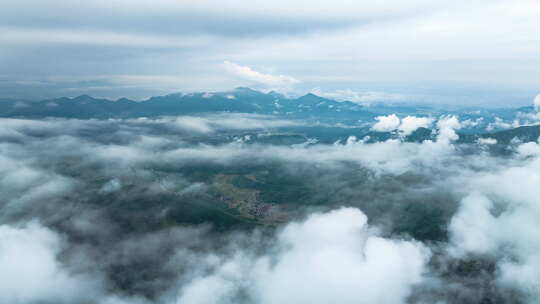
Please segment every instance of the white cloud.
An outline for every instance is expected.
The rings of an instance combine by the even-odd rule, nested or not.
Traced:
[[[476,141],[480,144],[487,145],[492,145],[497,144],[497,140],[493,138],[480,138]]]
[[[429,128],[433,122],[433,119],[428,117],[423,117],[407,116],[401,120],[401,123],[398,129],[402,134],[406,136],[411,134],[419,128]]]
[[[91,299],[95,296],[94,291],[97,283],[84,276],[70,274],[68,270],[64,268],[58,260],[58,255],[61,249],[61,239],[52,231],[35,222],[31,222],[24,227],[16,228],[5,225],[0,225],[0,283],[0,301],[4,303],[43,303],[47,302],[64,303],[72,303],[76,301]]]
[[[400,123],[400,119],[394,114],[390,114],[392,115],[384,116],[379,116],[374,119],[378,121],[372,126],[372,130],[380,132],[389,132],[395,130],[399,127]]]
[[[398,130],[401,135],[406,136],[411,134],[419,128],[429,128],[433,122],[433,118],[425,117],[407,116],[401,120],[396,114],[392,114],[387,116],[379,116],[374,119],[378,121],[372,126],[372,130],[383,132],[389,132],[393,131]]]
[[[443,143],[449,143],[458,140],[459,138],[458,134],[454,131],[461,128],[461,125],[457,117],[453,115],[450,116],[443,116],[437,121],[437,125],[438,131],[437,141]]]
[[[487,131],[491,131],[495,130],[504,129],[516,128],[520,126],[520,122],[517,120],[511,121],[513,122],[507,122],[502,119],[498,117],[495,117],[495,121],[491,123],[490,122],[486,128]],[[531,118],[535,116],[530,116],[526,118]]]
[[[537,94],[534,99],[533,103],[534,107],[537,111],[540,111],[540,94]]]
[[[479,126],[484,122],[484,118],[482,117],[475,119],[469,119],[462,121],[461,122],[462,127],[465,128],[475,128]]]
[[[374,102],[389,101],[404,101],[412,97],[401,94],[390,93],[373,91],[369,91],[361,92],[348,89],[329,91],[322,90],[319,88],[315,88],[309,91],[315,94],[324,97],[336,100],[337,101],[348,101],[355,102],[359,104],[369,104]]]
[[[540,249],[540,225],[537,219],[540,212],[540,206],[537,199],[538,187],[540,180],[540,150],[535,142],[521,145],[529,158],[518,164],[508,166],[498,167],[491,172],[482,172],[465,178],[461,177],[461,183],[468,184],[467,189],[474,189],[471,194],[461,201],[461,206],[451,222],[450,229],[452,240],[451,252],[459,256],[464,256],[471,253],[487,255],[496,259],[497,263],[498,284],[508,287],[517,288],[527,297],[529,303],[534,303],[540,295],[540,276],[537,270],[540,266],[540,259],[537,253]],[[537,146],[531,150],[531,145]]]
[[[473,193],[462,200],[460,208],[451,221],[449,228],[451,234],[453,247],[451,249],[454,255],[460,256],[467,252],[483,254],[489,253],[496,249],[496,244],[494,236],[496,226],[495,219],[490,211],[493,207],[493,203],[486,197],[478,193]]]
[[[287,87],[296,84],[300,81],[290,76],[282,75],[276,75],[265,73],[258,72],[247,66],[242,66],[225,60],[221,66],[228,72],[245,80],[269,87]]]
[[[213,272],[195,279],[182,290],[179,303],[228,303],[228,298],[237,293],[241,287],[254,299],[254,303],[268,304],[289,303],[333,303],[337,299],[342,303],[404,303],[413,285],[421,282],[424,268],[430,254],[426,247],[417,242],[393,240],[379,237],[368,229],[366,216],[357,209],[345,208],[323,214],[313,214],[304,222],[288,224],[277,236],[277,243],[272,250],[276,253],[254,258],[241,254],[223,261]]]
[[[194,117],[187,116],[183,117],[179,117],[174,119],[174,124],[181,128],[181,129],[185,129],[199,133],[208,133],[214,131],[214,129],[210,126],[210,122],[208,120],[197,117]]]
[[[159,124],[197,133],[211,133],[220,130],[242,130],[265,129],[300,125],[303,123],[296,121],[281,119],[275,117],[263,115],[238,113],[230,113],[228,114],[219,114],[204,116],[188,116],[166,117],[155,119],[146,118],[130,120],[130,122],[148,124]]]
[[[520,156],[525,157],[536,156],[540,155],[540,145],[536,142],[528,142],[519,145],[516,150]]]

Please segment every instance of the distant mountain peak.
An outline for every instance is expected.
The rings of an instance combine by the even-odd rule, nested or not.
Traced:
[[[286,97],[282,94],[278,92],[271,90],[273,91],[271,91],[266,94],[275,98],[284,98]]]
[[[132,100],[124,97],[123,98],[117,99],[116,102],[136,102]]]
[[[263,95],[265,94],[261,92],[250,88],[248,87],[238,87],[234,89],[232,93],[242,95],[258,96]]]
[[[84,94],[71,99],[71,101],[82,103],[80,102],[84,103],[94,102],[113,101],[105,98],[97,98],[90,96],[86,94]]]
[[[316,101],[320,101],[329,100],[325,98],[314,94],[310,92],[298,98],[298,100],[303,100]]]
[[[94,98],[86,94],[85,94],[78,96],[72,99],[75,100],[93,100]]]
[[[248,87],[238,87],[234,89],[234,91],[245,92],[249,92],[262,93],[258,91],[250,88]]]
[[[310,92],[306,94],[301,97],[310,98],[318,98],[322,99],[324,98],[320,96]]]

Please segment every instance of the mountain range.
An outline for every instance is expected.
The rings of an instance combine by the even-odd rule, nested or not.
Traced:
[[[377,113],[372,113],[360,105],[348,101],[340,102],[314,95],[310,93],[298,98],[288,98],[276,92],[265,93],[242,87],[231,91],[211,93],[192,93],[188,94],[178,93],[162,96],[152,97],[142,101],[135,101],[124,98],[112,100],[91,97],[87,95],[83,95],[73,98],[64,97],[39,101],[4,100],[0,102],[0,117],[54,117],[87,118],[131,117],[179,115],[214,112],[232,112],[266,114],[298,116],[318,116],[331,113],[341,118],[374,117]]]
[[[460,114],[464,119],[491,116],[505,118],[512,117],[517,112],[531,112],[533,107],[527,107],[507,109],[489,109],[474,108],[459,110],[447,110],[442,106],[436,107],[401,104],[396,105],[380,103],[376,104],[361,104],[349,101],[338,101],[309,93],[297,98],[289,98],[279,93],[274,92],[264,93],[245,87],[240,87],[233,90],[221,92],[177,93],[161,96],[152,97],[141,101],[136,101],[125,98],[113,100],[82,95],[74,98],[65,97],[35,101],[8,99],[0,99],[0,117],[30,117],[34,118],[45,117],[90,118],[131,117],[181,115],[215,112],[229,112],[284,115],[295,117],[315,117],[322,118],[330,114],[335,118],[348,119],[371,119],[379,115],[393,114],[402,115],[427,115]]]
[[[475,122],[460,129],[461,141],[469,142],[477,140],[479,136],[496,138],[500,142],[508,143],[514,137],[525,137],[534,141],[540,134],[540,128],[536,126],[513,128],[509,125],[517,118],[524,117],[534,112],[534,107],[488,109],[482,108],[469,108],[446,110],[442,106],[436,107],[401,104],[395,105],[382,103],[367,105],[346,101],[337,101],[310,93],[297,98],[290,98],[276,92],[265,93],[245,87],[240,87],[233,90],[221,92],[178,93],[161,96],[152,97],[142,101],[136,101],[125,98],[113,100],[82,95],[74,98],[66,97],[36,101],[0,99],[0,117],[25,118],[43,118],[50,117],[86,119],[91,118],[103,119],[110,118],[155,117],[159,116],[200,115],[206,113],[243,113],[271,115],[314,122],[320,122],[358,127],[363,126],[358,135],[367,135],[376,140],[384,140],[392,137],[390,132],[369,132],[369,127],[377,116],[395,114],[401,117],[408,115],[438,117],[442,115],[458,115],[462,121]],[[433,137],[431,130],[421,128],[407,138],[411,141],[419,141]],[[345,130],[326,128],[327,142],[342,137],[354,130]],[[512,130],[493,129],[488,126],[504,123]],[[307,128],[301,132],[307,136],[312,132]],[[316,130],[320,137],[320,130]]]

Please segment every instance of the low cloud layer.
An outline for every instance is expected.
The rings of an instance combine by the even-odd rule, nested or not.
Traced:
[[[337,299],[345,303],[477,303],[483,301],[533,303],[540,293],[536,238],[538,205],[535,198],[539,181],[540,143],[513,141],[501,155],[486,148],[500,143],[456,144],[462,124],[456,116],[444,116],[435,123],[435,139],[417,143],[406,143],[398,138],[376,143],[353,140],[332,144],[277,144],[247,141],[245,136],[292,136],[279,128],[298,127],[292,122],[267,116],[224,114],[210,117],[172,117],[148,119],[77,120],[55,119],[41,120],[1,119],[0,144],[0,259],[1,301],[13,303],[189,303],[327,303]],[[392,126],[401,133],[428,122],[424,119],[405,117]]]

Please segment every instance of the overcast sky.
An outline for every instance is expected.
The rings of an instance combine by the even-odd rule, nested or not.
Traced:
[[[215,91],[247,86],[263,90],[275,89],[299,94],[309,91],[337,98],[364,100],[426,101],[504,105],[529,103],[540,88],[540,0],[457,0],[449,1],[427,0],[390,0],[368,1],[349,0],[315,1],[299,0],[277,1],[154,0],[150,1],[118,0],[30,0],[26,1],[3,1],[0,10],[0,97],[39,98],[86,94],[113,98],[123,96],[138,98],[181,91]]]

